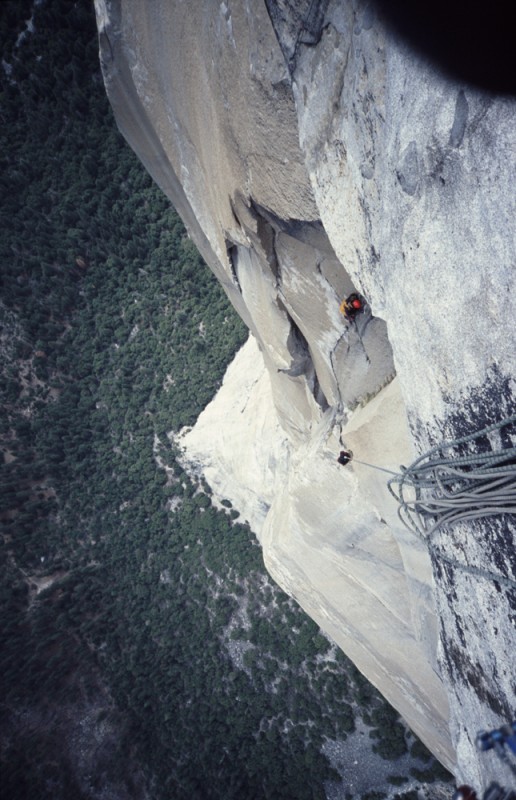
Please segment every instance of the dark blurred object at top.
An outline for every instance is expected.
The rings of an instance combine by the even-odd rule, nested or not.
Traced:
[[[451,77],[495,93],[516,95],[516,40],[515,33],[516,3],[512,0],[496,0],[475,3],[470,0],[389,0],[372,0],[385,23]]]

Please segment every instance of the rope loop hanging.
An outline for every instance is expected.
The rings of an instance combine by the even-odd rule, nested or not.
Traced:
[[[478,441],[484,437],[489,442],[489,435],[498,432],[516,422],[516,416],[511,416],[480,431],[465,437],[434,447],[388,481],[388,488],[399,504],[398,514],[403,523],[411,530],[428,539],[443,526],[501,514],[516,514],[516,445],[495,449],[491,447],[485,452],[478,452]]]

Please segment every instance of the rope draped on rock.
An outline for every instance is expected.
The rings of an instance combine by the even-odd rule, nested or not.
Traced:
[[[516,416],[511,416],[480,431],[465,437],[434,447],[390,479],[387,484],[389,490],[399,503],[398,516],[407,528],[422,537],[435,558],[475,577],[495,581],[514,591],[516,582],[512,579],[475,566],[462,563],[448,556],[434,545],[435,534],[444,526],[502,514],[516,514],[516,446],[493,449],[488,438],[490,434],[501,433],[503,429],[516,422]],[[458,456],[457,451],[476,447],[484,436],[492,449],[482,453],[472,452]]]
[[[399,505],[398,516],[404,525],[423,539],[434,558],[478,578],[497,581],[513,591],[516,586],[516,580],[451,558],[434,544],[435,535],[442,527],[483,518],[506,514],[516,514],[516,447],[512,443],[513,439],[506,434],[505,438],[511,445],[494,449],[489,438],[490,434],[498,435],[501,442],[503,430],[516,422],[516,415],[504,419],[468,436],[438,445],[419,457],[408,467],[400,467],[400,473],[354,458],[351,452],[351,461],[388,474],[392,476],[387,482],[388,489]],[[484,452],[476,452],[479,448],[479,440],[484,439],[489,448]]]
[[[457,452],[475,446],[478,440],[503,429],[516,422],[516,416],[512,416],[468,436],[436,446],[415,460],[411,465],[392,477],[387,483],[389,490],[399,503],[398,515],[406,527],[428,540],[443,526],[506,513],[516,514],[516,447],[512,446],[480,453],[476,451],[457,456]]]

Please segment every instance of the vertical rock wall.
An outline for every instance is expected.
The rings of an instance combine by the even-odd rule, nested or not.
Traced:
[[[286,24],[296,45],[282,47],[291,72],[302,146],[321,218],[336,253],[355,283],[370,297],[375,313],[385,317],[413,438],[418,450],[472,433],[515,412],[515,266],[516,103],[449,80],[385,31],[370,4],[326,2],[323,16],[309,43],[295,14],[285,14],[284,4],[270,1],[271,18],[280,18],[276,24],[279,39]],[[489,778],[508,780],[496,759],[480,761],[473,742],[477,730],[509,720],[514,713],[516,688],[512,664],[515,642],[516,565],[514,516],[457,526],[439,535],[431,546],[440,627],[441,667],[451,703],[451,726],[458,753],[461,775],[478,784]],[[516,439],[514,429],[509,429],[507,443]]]
[[[504,722],[515,702],[510,660],[514,647],[514,531],[510,520],[458,528],[435,543],[430,556],[425,545],[401,526],[381,475],[357,464],[344,472],[334,459],[344,442],[365,460],[394,469],[435,442],[473,429],[514,409],[514,250],[515,104],[446,80],[385,31],[369,3],[262,0],[258,2],[95,0],[106,87],[122,132],[181,214],[190,233],[255,338],[240,362],[240,375],[215,411],[217,434],[231,424],[230,395],[247,399],[233,414],[243,415],[242,437],[229,448],[204,432],[200,449],[195,429],[183,442],[215,487],[247,512],[263,544],[265,562],[273,575],[345,650],[445,764],[454,768],[456,751],[459,776],[475,783],[501,776],[477,760],[471,740],[478,728]],[[356,326],[346,324],[338,309],[341,298],[358,288],[371,306]],[[233,460],[237,444],[254,458],[242,470]]]

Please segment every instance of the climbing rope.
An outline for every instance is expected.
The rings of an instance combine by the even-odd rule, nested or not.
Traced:
[[[378,471],[384,472],[393,476],[397,477],[398,473],[388,469],[362,461],[353,457],[353,463],[357,463],[369,467]]]
[[[516,416],[512,416],[469,436],[436,446],[388,481],[388,488],[399,504],[398,514],[403,523],[411,530],[427,539],[431,537],[444,525],[507,513],[516,514],[516,446],[482,452],[471,452],[465,455],[456,455],[456,451],[475,444],[481,439],[516,422]]]
[[[343,451],[354,462],[392,475],[387,482],[388,490],[399,503],[398,516],[404,525],[425,540],[430,552],[436,559],[477,577],[496,581],[513,590],[516,584],[513,579],[450,558],[434,545],[435,534],[444,526],[502,514],[516,514],[516,445],[493,450],[489,437],[490,433],[501,437],[503,429],[516,422],[516,416],[511,416],[476,433],[437,446],[418,458],[408,467],[402,467],[399,473],[355,459],[351,451]],[[477,449],[482,438],[490,447],[486,452],[470,452]]]

